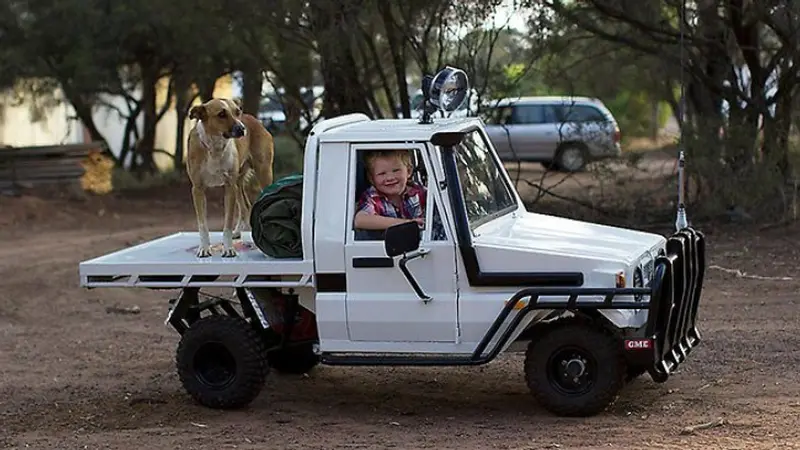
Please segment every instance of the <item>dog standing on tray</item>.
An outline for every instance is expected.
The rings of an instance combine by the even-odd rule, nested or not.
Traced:
[[[241,237],[241,231],[247,227],[252,205],[248,195],[248,186],[251,176],[255,176],[261,188],[273,182],[274,143],[272,136],[256,118],[251,115],[242,113],[241,103],[233,100],[216,98],[190,108],[189,118],[198,120],[189,135],[186,167],[192,186],[192,198],[198,226],[200,241],[196,257],[211,257],[210,239],[207,221],[206,190],[215,187],[224,187],[224,216],[222,257],[236,257],[237,253],[233,246],[233,239]],[[234,219],[238,222],[234,230]]]

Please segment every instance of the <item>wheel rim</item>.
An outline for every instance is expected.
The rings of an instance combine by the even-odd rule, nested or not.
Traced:
[[[577,170],[584,164],[583,152],[579,148],[573,147],[569,147],[564,149],[561,156],[561,165],[568,170],[572,171]]]
[[[231,384],[235,378],[236,374],[236,362],[232,353],[222,344],[218,342],[209,342],[202,345],[195,353],[192,361],[193,371],[196,375],[197,379],[205,385],[214,389],[223,389]]]
[[[561,348],[552,353],[547,363],[547,377],[551,386],[562,394],[569,396],[580,396],[590,391],[596,382],[597,372],[597,363],[590,353],[581,348],[570,346]]]

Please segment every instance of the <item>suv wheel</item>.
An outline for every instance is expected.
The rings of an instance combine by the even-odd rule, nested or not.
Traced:
[[[577,144],[567,144],[560,148],[557,154],[555,162],[561,170],[569,172],[577,172],[583,170],[587,163],[587,154],[585,148]]]

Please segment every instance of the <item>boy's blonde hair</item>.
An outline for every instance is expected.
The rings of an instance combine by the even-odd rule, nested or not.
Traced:
[[[368,178],[372,183],[372,170],[375,159],[380,158],[398,158],[408,169],[410,174],[413,170],[413,164],[410,151],[406,150],[370,150],[372,151],[367,151],[364,157],[364,162]]]

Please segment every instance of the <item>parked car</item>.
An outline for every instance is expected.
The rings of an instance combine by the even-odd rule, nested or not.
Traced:
[[[501,159],[514,161],[518,160],[541,162],[545,167],[570,172],[581,171],[590,162],[619,156],[621,152],[621,131],[613,115],[600,100],[587,97],[530,96],[489,101],[483,108],[483,117],[489,135]]]

